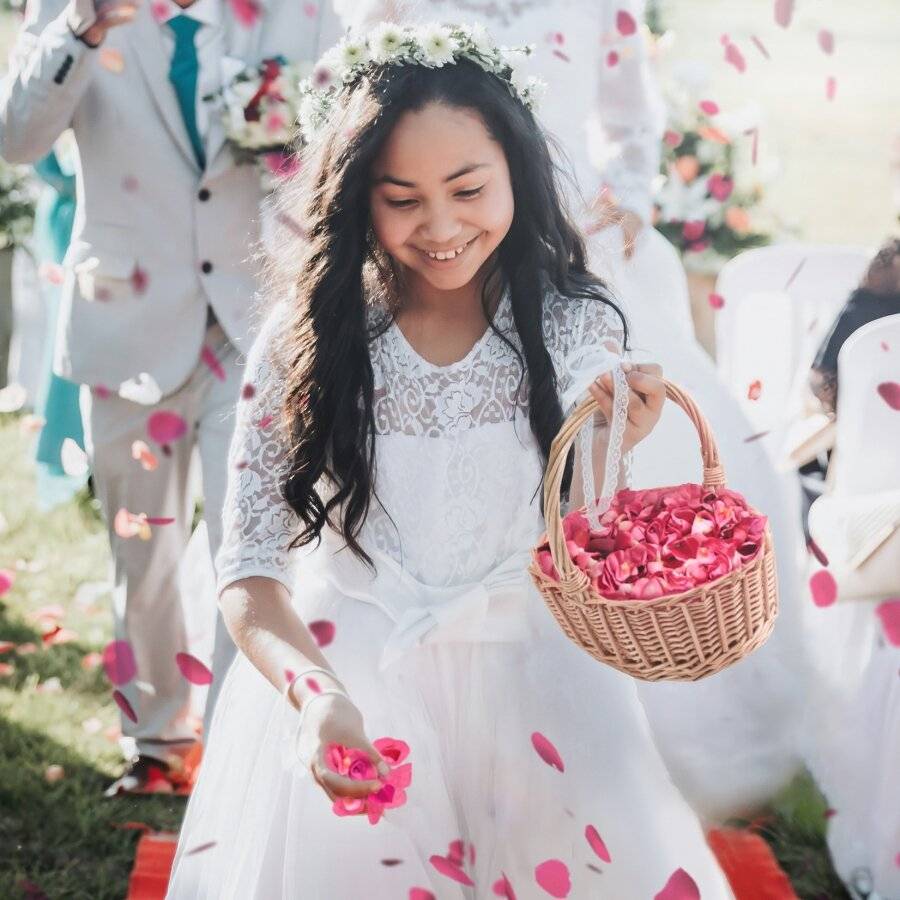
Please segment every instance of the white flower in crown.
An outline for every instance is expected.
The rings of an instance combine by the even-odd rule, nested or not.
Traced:
[[[391,23],[382,23],[373,30],[368,39],[368,43],[373,61],[380,63],[388,62],[404,53],[407,36],[401,28]]]
[[[534,109],[538,107],[546,94],[548,87],[547,82],[542,79],[535,76],[531,76],[527,78],[524,89],[521,93],[523,101],[529,108]]]
[[[502,48],[501,53],[502,60],[510,69],[509,80],[518,94],[522,95],[525,91],[528,84],[529,75],[525,66],[530,55],[530,50]]]
[[[342,75],[345,77],[356,67],[361,66],[370,61],[369,51],[364,40],[356,40],[344,38],[337,47]]]
[[[424,65],[432,67],[441,67],[454,62],[454,55],[459,46],[457,41],[452,35],[450,29],[439,25],[432,24],[424,26],[417,35]]]
[[[483,24],[478,23],[471,26],[463,26],[468,33],[469,38],[475,50],[481,55],[489,58],[495,54],[496,49],[487,30]]]

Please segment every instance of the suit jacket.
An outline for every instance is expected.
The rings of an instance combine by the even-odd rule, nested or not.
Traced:
[[[246,350],[254,314],[258,269],[254,260],[259,233],[260,179],[256,166],[235,164],[218,114],[213,111],[206,143],[206,170],[198,167],[168,73],[170,61],[149,2],[141,2],[134,22],[110,30],[100,48],[92,49],[76,38],[68,24],[76,7],[59,0],[30,0],[26,19],[13,50],[9,72],[0,92],[0,155],[12,162],[32,162],[47,154],[62,131],[72,127],[78,148],[77,208],[71,244],[65,260],[66,273],[54,368],[57,374],[77,382],[111,388],[150,376],[164,396],[184,382],[198,361],[204,338],[208,303],[236,348]],[[292,61],[315,58],[337,38],[340,29],[328,3],[304,4],[296,0],[262,0],[260,17],[249,28],[235,19],[228,4],[223,10],[226,55],[251,64],[280,53]]]

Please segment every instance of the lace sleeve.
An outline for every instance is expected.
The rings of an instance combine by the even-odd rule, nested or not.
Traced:
[[[603,176],[621,207],[637,213],[645,223],[649,223],[652,204],[652,183],[659,170],[662,138],[665,120],[665,108],[646,52],[645,39],[640,28],[635,33],[623,39],[624,48],[618,47],[618,62],[612,66],[601,55],[596,98],[597,120],[591,129],[592,155],[605,161]],[[640,26],[643,21],[643,3],[638,0],[624,0],[615,4],[606,4],[610,18],[614,13],[628,12]],[[603,33],[615,33],[615,21],[611,17]]]
[[[265,576],[281,581],[290,591],[291,585],[288,573],[288,544],[299,528],[299,519],[281,495],[280,476],[285,458],[285,446],[278,433],[277,418],[283,380],[268,356],[272,338],[283,324],[285,309],[280,306],[270,314],[249,352],[241,395],[238,401],[236,424],[228,458],[229,476],[223,511],[223,540],[216,558],[217,592],[238,580],[253,576]]]

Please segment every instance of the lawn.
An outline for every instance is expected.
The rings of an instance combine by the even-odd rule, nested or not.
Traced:
[[[40,513],[36,504],[30,455],[32,437],[25,432],[22,417],[0,415],[0,444],[4,449],[4,467],[0,475],[0,569],[14,570],[16,583],[0,602],[0,644],[11,641],[18,649],[0,653],[0,661],[13,669],[0,677],[0,898],[98,900],[124,897],[138,833],[135,822],[161,830],[177,830],[185,801],[163,797],[103,800],[100,793],[122,759],[115,741],[118,717],[102,667],[95,656],[111,637],[111,617],[104,585],[108,561],[106,539],[97,511],[87,496],[49,513]],[[831,870],[824,847],[825,803],[804,776],[800,778],[754,823],[769,840],[802,900],[837,900],[846,896]],[[58,781],[48,780],[48,768],[61,765],[64,774]],[[64,630],[45,640],[46,633],[56,619]]]

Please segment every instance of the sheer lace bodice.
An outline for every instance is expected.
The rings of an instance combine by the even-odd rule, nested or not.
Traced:
[[[490,327],[462,360],[445,366],[431,364],[416,353],[394,322],[373,340],[370,349],[375,381],[375,494],[359,540],[374,559],[387,557],[426,585],[455,585],[479,579],[500,560],[532,544],[542,529],[539,494],[542,472],[540,455],[527,419],[528,383],[516,352],[522,347],[513,322],[510,298],[504,295]],[[273,310],[251,350],[230,460],[232,474],[224,511],[224,539],[217,561],[220,588],[240,578],[265,574],[289,585],[287,544],[299,530],[298,519],[282,498],[279,483],[286,460],[276,421],[283,378],[274,368],[267,351],[284,320],[283,309]],[[543,332],[562,396],[572,384],[574,351],[594,344],[621,348],[622,332],[617,314],[599,300],[571,299],[551,295],[544,304]],[[335,532],[323,533],[323,549],[338,550],[344,544]],[[372,308],[374,319],[388,315],[381,309]]]

